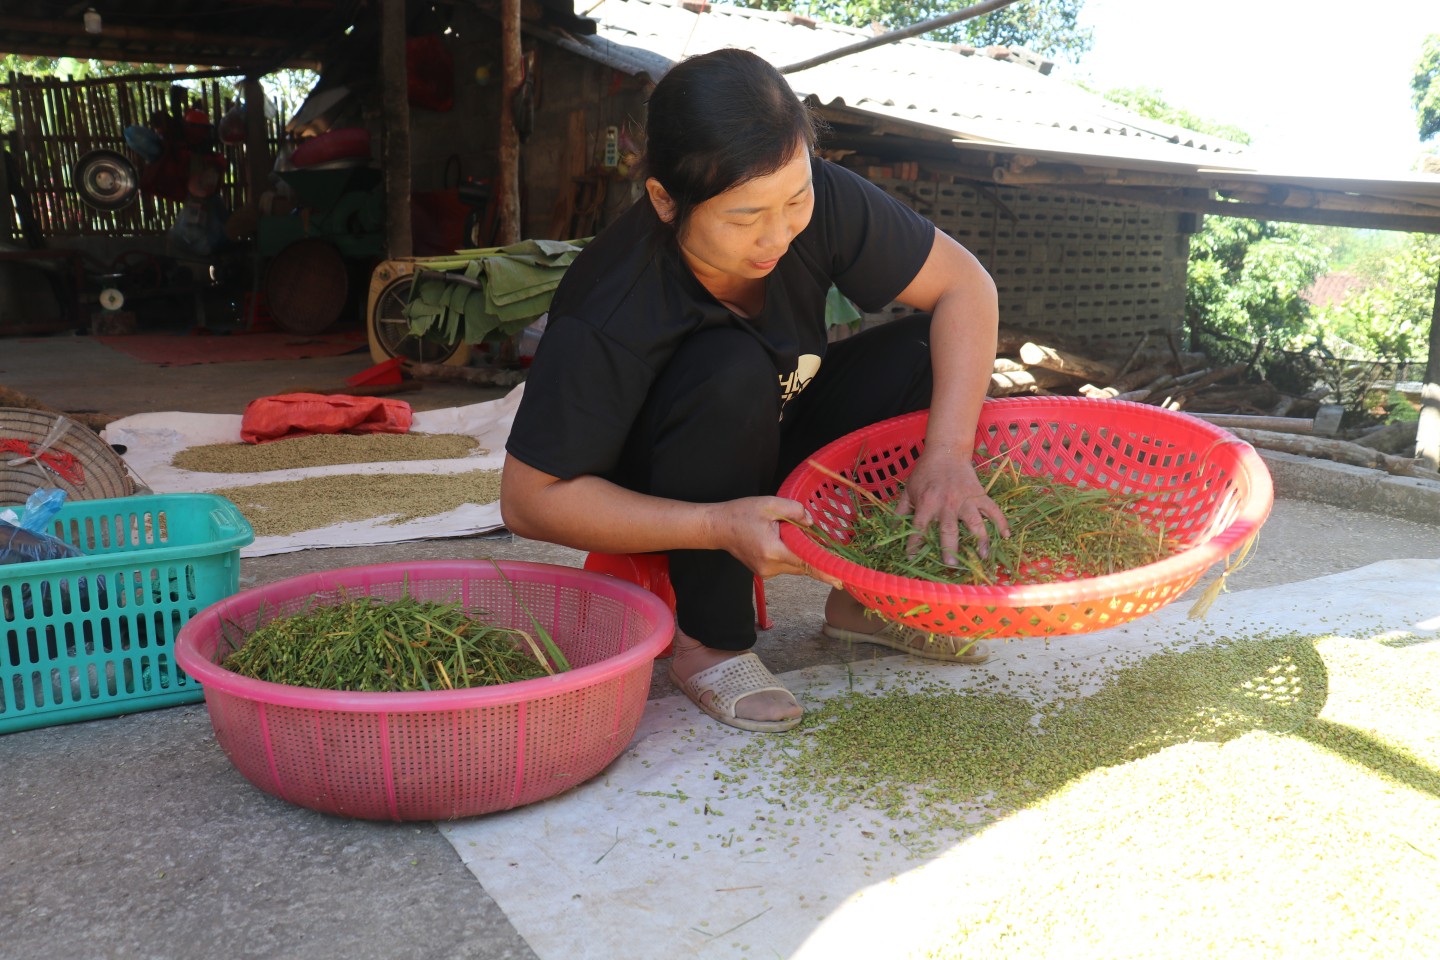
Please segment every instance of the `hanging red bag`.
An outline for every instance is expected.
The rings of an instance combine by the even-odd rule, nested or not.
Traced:
[[[450,111],[453,105],[455,83],[453,58],[438,33],[406,39],[407,80],[407,97],[410,105],[441,112]]]
[[[247,406],[242,416],[241,437],[244,442],[254,444],[276,440],[322,434],[408,433],[413,419],[412,408],[407,402],[385,398],[295,393],[255,399]]]
[[[188,197],[188,187],[191,170],[191,152],[182,146],[177,146],[170,141],[166,141],[160,158],[144,165],[140,172],[140,189],[153,196],[183,203]]]

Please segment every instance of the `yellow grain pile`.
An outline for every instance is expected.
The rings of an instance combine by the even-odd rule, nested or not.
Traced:
[[[230,443],[191,447],[177,453],[171,462],[176,468],[196,472],[219,473],[257,473],[277,470],[348,464],[456,459],[487,452],[478,448],[475,438],[466,435],[409,433],[405,434],[321,435],[286,439],[262,444]]]

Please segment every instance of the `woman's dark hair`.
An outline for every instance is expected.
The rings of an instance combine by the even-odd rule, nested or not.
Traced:
[[[675,203],[674,216],[668,224],[677,235],[696,206],[741,183],[776,172],[791,159],[797,146],[803,144],[807,151],[815,148],[819,124],[776,68],[752,52],[726,48],[684,59],[658,82],[648,101],[646,175],[657,179]]]

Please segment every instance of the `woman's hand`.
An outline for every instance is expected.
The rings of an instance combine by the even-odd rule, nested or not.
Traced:
[[[805,527],[811,526],[812,521],[802,505],[794,500],[769,496],[739,499],[714,505],[713,532],[717,542],[760,577],[767,578],[780,574],[794,574],[810,576],[834,587],[840,587],[839,581],[813,570],[791,551],[780,538],[781,524],[793,522]]]
[[[989,555],[989,534],[984,520],[989,517],[1000,536],[1009,538],[1009,529],[1002,510],[986,493],[969,458],[935,453],[921,456],[896,502],[896,512],[913,514],[913,524],[917,530],[924,531],[933,523],[938,524],[943,562],[950,566],[956,564],[960,523],[977,539],[977,551],[982,558]],[[909,550],[913,553],[921,545],[918,533],[908,543]]]

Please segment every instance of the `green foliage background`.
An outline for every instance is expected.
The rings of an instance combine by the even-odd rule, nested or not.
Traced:
[[[1440,133],[1440,34],[1432,34],[1423,42],[1412,83],[1413,96],[1412,103],[1417,113],[1417,122],[1421,140],[1430,140]]]
[[[1413,233],[1391,250],[1369,256],[1357,262],[1355,271],[1368,281],[1368,286],[1345,300],[1318,311],[1317,322],[1323,341],[1338,352],[1387,359],[1416,359],[1425,357],[1440,273],[1440,236]]]
[[[1190,243],[1185,321],[1192,345],[1221,363],[1256,359],[1256,369],[1287,391],[1304,392],[1330,366],[1325,358],[1340,357],[1415,361],[1425,357],[1440,268],[1440,237],[1423,234],[1404,234],[1206,216]],[[1251,142],[1245,132],[1169,105],[1159,91],[1147,88],[1109,90],[1104,96],[1143,115],[1243,143]],[[1357,273],[1368,283],[1362,291],[1336,304],[1314,308],[1302,296],[1317,278],[1333,270]],[[1431,75],[1440,67],[1440,36],[1429,46]],[[1433,86],[1436,106],[1440,110],[1440,82]],[[1427,68],[1423,60],[1416,75]]]

